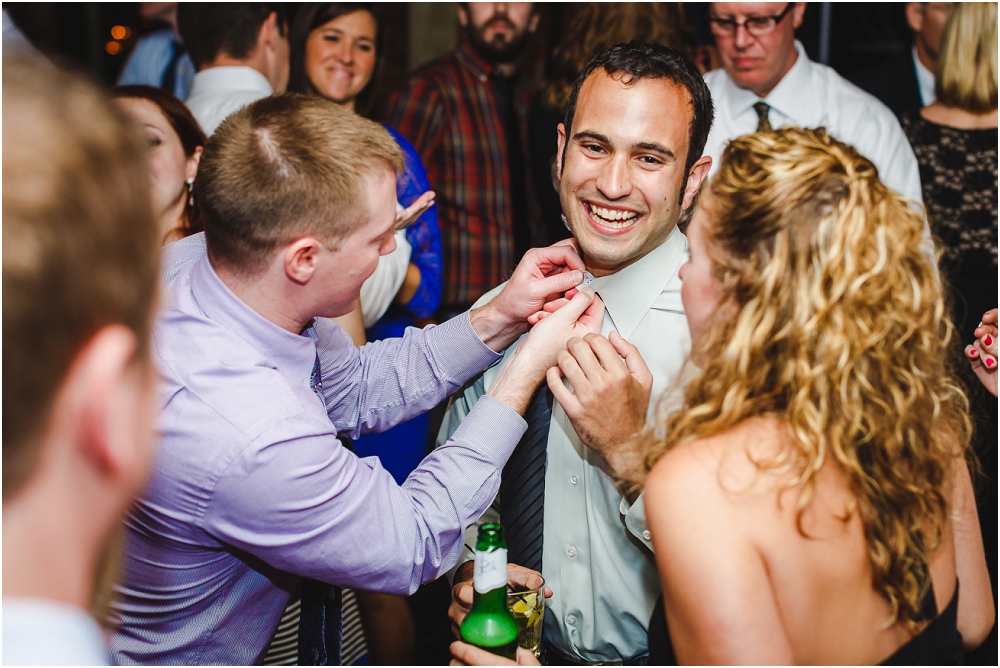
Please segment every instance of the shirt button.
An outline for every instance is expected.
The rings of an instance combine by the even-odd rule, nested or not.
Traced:
[[[571,625],[574,625],[577,621],[577,620],[576,616],[572,615],[568,615],[566,619],[567,623]]]
[[[577,556],[577,550],[576,548],[571,546],[567,550],[567,552],[568,556],[573,557]]]
[[[649,541],[651,541],[651,532],[647,529],[642,532],[642,536],[644,540]]]
[[[571,475],[570,477],[570,481],[573,485],[577,485],[579,482],[579,477],[575,475]]]

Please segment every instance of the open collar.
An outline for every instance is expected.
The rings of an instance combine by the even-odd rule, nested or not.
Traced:
[[[618,333],[628,340],[639,323],[679,269],[685,258],[687,247],[686,237],[675,227],[662,244],[632,264],[614,274],[594,279],[593,286],[601,297]]]
[[[310,378],[318,354],[313,339],[307,335],[296,335],[271,322],[248,306],[225,285],[213,270],[206,252],[192,269],[191,278],[191,289],[193,297],[209,319],[247,343],[267,360],[270,366],[295,378]]]

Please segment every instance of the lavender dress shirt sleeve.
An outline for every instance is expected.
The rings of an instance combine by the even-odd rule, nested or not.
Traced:
[[[218,279],[206,257],[193,247],[167,253],[168,294],[153,337],[153,354],[162,378],[161,443],[150,485],[127,519],[125,574],[112,610],[119,624],[109,646],[115,663],[249,664],[260,660],[300,576],[377,592],[407,593],[445,572],[461,554],[463,532],[491,502],[499,486],[501,469],[527,426],[521,416],[498,400],[484,396],[449,442],[427,457],[400,487],[375,458],[360,459],[339,442],[336,434],[385,429],[433,406],[499,357],[479,340],[465,315],[426,330],[409,329],[404,337],[356,349],[339,327],[319,318],[307,337],[281,330],[245,305]],[[317,357],[321,363],[322,401],[313,391],[310,379]]]

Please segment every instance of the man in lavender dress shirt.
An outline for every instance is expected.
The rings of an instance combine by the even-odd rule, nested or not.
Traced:
[[[355,308],[361,284],[393,245],[393,232],[404,220],[396,215],[394,171],[402,168],[402,153],[383,128],[318,97],[277,96],[255,102],[224,121],[206,146],[196,187],[205,218],[207,254],[196,237],[176,244],[165,255],[166,306],[156,327],[152,354],[162,376],[161,449],[150,486],[128,519],[125,574],[116,608],[121,624],[110,645],[118,663],[250,664],[261,657],[300,578],[402,595],[441,575],[459,558],[464,531],[495,498],[503,465],[526,428],[520,413],[569,337],[599,330],[604,307],[588,288],[534,328],[517,356],[447,444],[433,452],[399,487],[375,458],[360,460],[338,442],[337,437],[385,429],[429,409],[500,357],[500,352],[527,330],[526,318],[551,298],[582,282],[582,262],[570,246],[531,250],[515,271],[506,290],[489,305],[433,327],[358,348],[328,319]]]

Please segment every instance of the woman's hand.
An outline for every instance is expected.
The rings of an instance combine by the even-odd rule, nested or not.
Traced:
[[[512,661],[463,642],[458,641],[451,644],[450,649],[454,658],[449,665],[454,666],[489,666],[502,665],[509,666],[526,665],[537,666],[541,665],[531,652],[519,647],[517,651],[517,661]]]
[[[412,224],[435,203],[435,193],[432,191],[427,191],[420,196],[409,206],[397,212],[393,230],[400,230],[404,229]]]
[[[997,370],[998,365],[997,360],[998,310],[995,308],[984,314],[981,324],[974,331],[975,341],[970,345],[966,346],[965,353],[976,375],[989,392],[996,397],[998,393]]]

